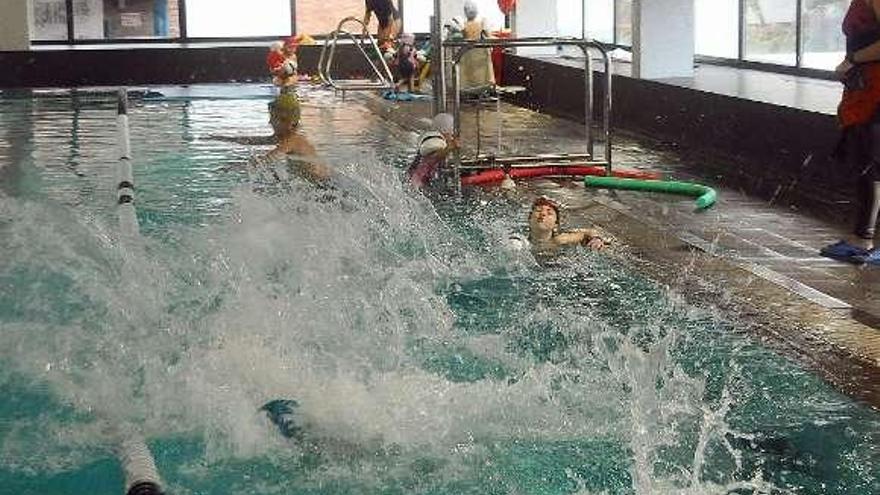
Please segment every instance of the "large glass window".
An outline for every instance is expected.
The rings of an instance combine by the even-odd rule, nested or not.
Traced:
[[[632,0],[616,0],[615,26],[616,34],[616,43],[623,45],[632,45]]]
[[[739,24],[738,20],[739,0],[695,0],[695,53],[702,55],[727,58],[737,58],[739,54]]]
[[[31,39],[36,41],[51,40],[64,40],[68,39],[67,10],[65,0],[32,0]]]
[[[404,31],[412,33],[426,33],[430,32],[430,18],[433,14],[434,4],[433,0],[401,0],[403,8]]]
[[[614,39],[614,0],[585,0],[585,14],[586,32],[587,36],[594,39],[602,42],[613,43]]]
[[[745,59],[778,64],[794,65],[796,61],[796,0],[746,0],[745,20],[746,30]]]
[[[849,0],[804,0],[802,23],[802,43],[803,47],[802,58],[802,66],[812,68],[833,70],[845,55],[845,40],[841,28],[841,23],[849,4]]]
[[[312,36],[321,35],[326,35],[335,30],[341,20],[347,17],[363,18],[365,11],[365,0],[296,0],[296,33],[301,34],[308,34]],[[370,28],[374,35],[377,29],[377,20],[375,15],[371,15]],[[346,30],[353,31],[357,30],[357,24],[346,25]]]
[[[209,37],[283,36],[291,34],[291,0],[186,0],[187,33],[189,37],[200,38]]]
[[[557,0],[556,6],[557,14],[557,35],[564,37],[581,37],[583,33],[583,0]]]
[[[76,39],[115,39],[138,38],[173,38],[179,36],[179,17],[178,0],[75,0],[74,5],[74,26]]]

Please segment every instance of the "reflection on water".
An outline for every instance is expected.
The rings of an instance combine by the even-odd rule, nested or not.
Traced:
[[[115,237],[112,200],[112,103],[96,100],[78,111],[79,145],[67,144],[70,100],[8,100],[2,130],[11,144],[0,154],[0,170],[13,174],[0,193],[0,386],[6,398],[0,409],[0,483],[18,493],[118,493],[121,479],[108,447],[118,424],[142,428],[174,493],[866,493],[877,491],[877,415],[839,396],[815,378],[739,334],[712,313],[687,306],[674,293],[633,273],[624,260],[577,250],[540,266],[526,253],[508,251],[502,243],[526,215],[523,205],[496,197],[433,205],[407,188],[398,175],[408,150],[397,132],[358,105],[315,93],[305,97],[304,130],[324,156],[367,196],[352,205],[296,177],[280,192],[252,187],[243,165],[256,150],[206,139],[209,134],[262,134],[265,101],[146,102],[132,111],[138,211],[145,233],[143,252],[124,252]],[[294,443],[281,435],[258,409],[271,399],[295,399],[305,440]],[[33,125],[12,128],[10,112]]]

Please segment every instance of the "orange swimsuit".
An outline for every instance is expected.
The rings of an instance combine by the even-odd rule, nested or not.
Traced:
[[[841,101],[838,107],[838,119],[841,126],[845,128],[856,125],[865,124],[872,120],[880,104],[880,61],[856,65],[847,75],[848,83],[845,87]],[[842,25],[843,31],[847,39],[847,51],[851,53],[867,46],[880,39],[880,26],[873,9],[865,0],[852,0]]]

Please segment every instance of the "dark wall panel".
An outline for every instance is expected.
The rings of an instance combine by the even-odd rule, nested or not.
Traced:
[[[268,81],[269,77],[265,63],[267,48],[263,47],[199,47],[108,49],[43,50],[24,52],[0,52],[0,87],[11,88],[65,87],[101,85],[184,84],[229,82]],[[336,54],[333,74],[339,78],[368,74],[369,65],[352,45],[339,45]],[[315,74],[322,45],[300,46],[299,61],[301,73]]]
[[[829,158],[839,136],[834,116],[704,92],[660,82],[613,75],[613,127],[637,132],[676,148],[684,154],[718,156],[725,159],[703,161],[695,172],[762,197],[821,210],[828,208],[846,209],[857,171],[848,169]],[[505,84],[525,86],[528,90],[515,99],[518,104],[554,115],[584,121],[583,70],[540,60],[508,55],[505,60]],[[601,103],[604,93],[603,74],[594,75],[595,119],[601,116]]]

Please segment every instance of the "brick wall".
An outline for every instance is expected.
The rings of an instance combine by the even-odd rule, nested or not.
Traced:
[[[297,33],[303,33],[311,35],[325,35],[335,29],[340,21],[345,17],[352,16],[362,19],[365,9],[365,0],[296,0],[296,13]],[[377,25],[374,15],[371,24],[371,32],[375,34]],[[349,30],[353,30],[353,26],[349,26]]]
[[[168,0],[168,34],[170,38],[175,38],[180,36],[179,15],[179,0]]]

